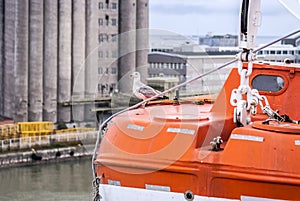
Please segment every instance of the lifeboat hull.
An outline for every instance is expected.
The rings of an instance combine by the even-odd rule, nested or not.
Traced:
[[[232,90],[238,87],[239,76],[237,69],[233,69],[215,101],[206,101],[210,98],[200,97],[201,101],[190,100],[177,103],[165,102],[151,104],[144,108],[131,110],[112,119],[108,124],[105,135],[101,142],[97,157],[94,162],[97,168],[97,177],[101,178],[100,191],[105,200],[189,200],[272,200],[300,200],[300,125],[286,122],[273,122],[265,123],[268,118],[259,108],[256,116],[251,117],[253,124],[239,128],[233,121],[233,108],[229,100]],[[285,67],[267,64],[254,64],[252,74],[249,79],[251,83],[259,82],[266,77],[272,79],[268,79],[268,85],[273,79],[276,84],[279,77],[285,83],[274,91],[261,91],[268,99],[271,107],[296,120],[300,120],[300,114],[297,109],[299,104],[298,88],[300,81],[300,66]],[[213,150],[211,143],[218,135],[224,141],[219,150]],[[185,198],[186,192],[191,192],[194,198]]]

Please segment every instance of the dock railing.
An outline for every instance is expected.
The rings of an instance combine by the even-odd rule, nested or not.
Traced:
[[[0,140],[0,152],[15,151],[30,149],[37,146],[42,147],[53,146],[51,145],[66,143],[76,143],[85,142],[82,144],[89,143],[94,143],[94,142],[97,137],[97,131],[87,131],[83,132],[73,132],[58,134],[44,135],[25,137]]]

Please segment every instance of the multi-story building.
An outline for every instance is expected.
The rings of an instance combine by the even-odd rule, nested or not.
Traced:
[[[293,36],[282,40],[281,43],[283,45],[292,45],[296,47],[296,46],[300,46],[300,34],[295,35]]]
[[[0,2],[0,30],[0,75],[0,115],[4,115],[17,121],[24,121],[81,122],[87,119],[95,119],[95,114],[90,111],[91,101],[87,105],[77,104],[73,104],[75,99],[82,102],[87,98],[92,97],[95,82],[94,76],[97,71],[97,58],[94,57],[93,51],[97,46],[97,0],[74,1],[56,0],[32,1],[18,1],[4,0]]]
[[[292,45],[275,45],[265,48],[257,53],[257,56],[259,60],[262,60],[274,62],[283,62],[287,59],[292,63],[300,63],[300,46],[296,47]]]
[[[185,51],[171,53],[155,52],[148,54],[149,61],[149,65],[148,72],[150,78],[160,77],[171,78],[178,78],[179,82],[180,83],[184,82],[209,71],[214,68],[218,67],[231,60],[235,59],[236,51],[228,51],[214,50],[216,51],[204,52],[183,52]],[[180,95],[191,95],[211,93],[217,93],[221,88],[223,84],[227,77],[229,70],[236,64],[233,64],[224,69],[217,72],[204,77],[180,89]]]
[[[145,80],[147,76],[147,64],[148,42],[148,0],[128,0],[124,1],[112,0],[98,0],[98,44],[99,42],[98,55],[99,62],[98,71],[99,80],[98,89],[98,95],[103,96],[107,96],[118,89],[123,93],[130,93],[131,86],[128,83],[129,74],[134,71],[140,71],[143,80]],[[123,84],[122,81],[128,82]]]
[[[208,34],[204,37],[200,37],[199,40],[199,44],[202,45],[206,45],[215,47],[224,46],[237,46],[238,44],[238,36],[236,35],[232,35],[228,34],[224,35],[214,35]]]
[[[98,74],[99,78],[98,89],[98,94],[101,96],[107,95],[111,93],[116,89],[118,80],[118,41],[119,19],[119,5],[118,0],[99,0],[98,5],[98,41],[99,45],[98,52]]]
[[[118,88],[126,92],[130,92],[131,87],[127,87],[128,79],[126,84],[119,84],[121,78],[137,70],[141,72],[142,78],[146,79],[148,44],[148,0],[128,0],[124,1],[112,0],[87,0],[77,1],[55,0],[33,1],[20,1],[2,0],[0,4],[0,44],[0,114],[18,121],[29,121],[78,122],[93,121],[96,117],[93,111],[95,99],[100,100],[99,95],[107,95]],[[129,32],[133,40],[120,40],[119,35]]]

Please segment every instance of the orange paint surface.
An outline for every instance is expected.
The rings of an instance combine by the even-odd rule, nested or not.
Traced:
[[[215,101],[212,97],[198,97],[183,101],[178,106],[170,101],[152,102],[144,109],[131,110],[116,117],[109,123],[106,133],[102,141],[96,161],[98,176],[103,176],[102,182],[107,184],[109,180],[119,181],[122,186],[145,188],[146,184],[165,186],[169,186],[172,192],[183,192],[190,190],[197,195],[221,197],[238,199],[242,195],[279,199],[300,200],[300,126],[292,123],[271,122],[267,125],[261,123],[268,118],[259,108],[257,115],[252,117],[253,125],[237,128],[233,121],[233,107],[230,103],[231,91],[239,86],[239,78],[237,69],[233,69]],[[271,108],[289,116],[292,120],[300,120],[299,104],[300,66],[290,65],[285,66],[254,63],[250,83],[256,76],[263,75],[280,76],[284,82],[283,87],[277,92],[259,91],[268,98]],[[215,152],[211,150],[210,142],[217,136],[221,136],[224,142],[221,146],[223,150]],[[196,100],[205,100],[203,105],[195,104]]]

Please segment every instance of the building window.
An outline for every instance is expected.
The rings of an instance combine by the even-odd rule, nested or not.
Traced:
[[[117,3],[112,3],[111,6],[112,9],[117,9]]]
[[[109,58],[109,51],[107,49],[106,54],[106,58]]]
[[[98,74],[102,74],[103,73],[103,69],[104,68],[100,67],[98,69]]]
[[[105,4],[106,2],[106,7],[108,10],[109,6],[109,0],[106,0]]]
[[[105,74],[108,74],[109,72],[109,68],[107,68],[106,67]]]
[[[99,9],[103,9],[103,2],[99,2],[99,3],[98,6],[99,4]]]
[[[99,34],[98,37],[99,43],[102,43],[104,41],[104,37],[103,34]]]
[[[112,67],[111,70],[111,74],[117,74],[117,68],[116,67]]]
[[[98,92],[102,91],[101,90],[101,84],[98,84]]]
[[[99,18],[98,21],[99,26],[102,26],[103,24],[103,19],[101,18]]]
[[[117,51],[113,50],[115,51],[112,51],[112,58],[117,58]]]
[[[98,54],[99,58],[103,58],[103,51],[99,51]]]
[[[271,50],[270,53],[271,54],[275,54],[275,50]]]
[[[112,34],[111,36],[111,40],[112,42],[116,42],[117,39],[116,34]]]
[[[113,26],[116,26],[117,24],[117,20],[116,19],[112,19],[112,22],[111,22]]]
[[[108,27],[109,23],[109,15],[105,15],[106,24]]]

